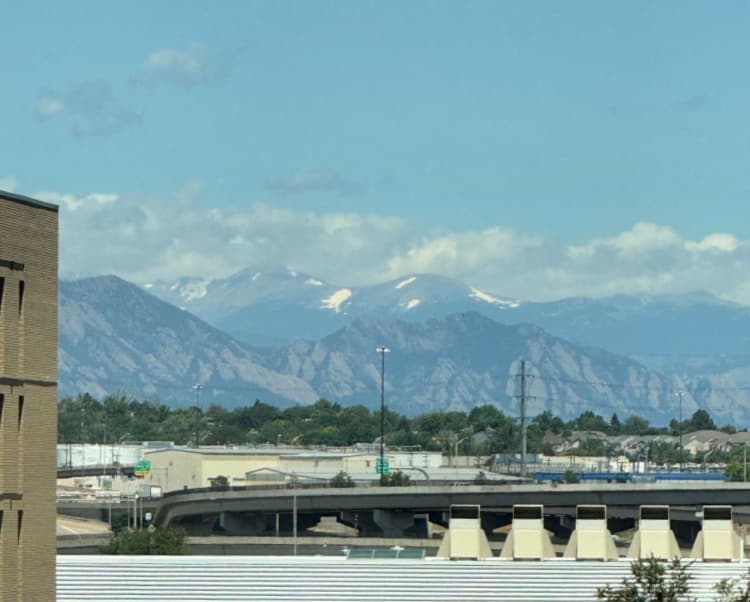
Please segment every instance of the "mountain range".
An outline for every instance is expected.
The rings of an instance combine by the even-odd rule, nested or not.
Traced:
[[[139,287],[115,277],[100,277],[60,283],[60,394],[87,392],[97,395],[118,390],[178,405],[192,403],[192,383],[202,382],[204,401],[233,405],[258,399],[284,405],[310,402],[321,396],[346,404],[361,403],[373,407],[379,403],[379,359],[374,348],[387,343],[386,390],[389,407],[410,415],[427,410],[466,409],[480,403],[492,403],[517,414],[518,358],[527,358],[533,377],[530,381],[531,413],[547,409],[568,417],[590,408],[600,413],[639,414],[661,423],[675,416],[674,389],[685,389],[684,413],[704,406],[718,418],[736,422],[747,420],[747,392],[742,387],[750,361],[743,359],[741,335],[750,331],[748,309],[701,294],[670,297],[613,297],[605,300],[571,299],[550,303],[533,303],[507,298],[444,277],[417,274],[366,287],[340,286],[289,270],[246,270],[231,277],[211,282],[188,279]]]

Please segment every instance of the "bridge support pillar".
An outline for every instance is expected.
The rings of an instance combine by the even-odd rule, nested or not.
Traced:
[[[382,531],[384,537],[400,537],[404,536],[406,531],[414,526],[415,521],[413,512],[375,509],[373,512],[373,520]]]
[[[380,536],[380,529],[373,519],[373,511],[345,511],[339,513],[337,517],[337,522],[341,523],[357,530],[360,536]]]
[[[264,513],[249,513],[224,511],[219,514],[219,519],[218,524],[224,532],[230,535],[261,535],[269,528],[268,524],[268,520],[270,516]]]
[[[481,512],[481,526],[488,539],[492,539],[495,529],[512,523],[512,514],[506,512],[502,513],[498,512]]]

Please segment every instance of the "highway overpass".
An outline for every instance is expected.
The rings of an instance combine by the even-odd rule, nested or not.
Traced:
[[[134,476],[134,465],[122,465],[118,464],[112,465],[105,465],[69,466],[62,466],[57,468],[57,478],[66,478],[90,476],[113,476],[120,475],[128,477]]]
[[[750,522],[750,483],[659,482],[654,483],[598,484],[561,484],[485,485],[287,489],[246,488],[225,490],[206,489],[169,492],[159,503],[154,522],[161,526],[177,523],[196,533],[209,527],[237,535],[289,532],[295,507],[299,531],[314,524],[323,516],[336,516],[340,522],[355,527],[364,535],[402,536],[410,533],[426,536],[425,523],[446,524],[446,513],[452,504],[479,504],[483,509],[483,527],[489,531],[510,521],[511,508],[515,504],[544,504],[550,528],[565,528],[565,522],[578,504],[606,504],[610,520],[633,521],[641,504],[666,504],[674,506],[673,519],[696,522],[695,511],[705,504],[732,504],[739,520]]]

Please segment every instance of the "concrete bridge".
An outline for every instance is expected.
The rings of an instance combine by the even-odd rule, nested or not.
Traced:
[[[113,476],[122,475],[128,477],[134,476],[134,466],[130,465],[108,464],[102,465],[72,466],[63,466],[57,468],[57,478],[67,478],[89,476]]]
[[[205,489],[170,492],[160,501],[154,521],[157,525],[180,524],[193,534],[221,531],[235,535],[289,534],[296,516],[298,532],[313,525],[324,516],[335,516],[338,521],[358,530],[361,535],[394,537],[399,536],[429,536],[429,523],[447,525],[447,512],[452,504],[479,504],[482,508],[482,525],[487,532],[510,522],[512,505],[517,504],[543,504],[545,508],[545,525],[554,531],[564,533],[572,527],[571,519],[578,504],[605,504],[608,508],[608,516],[615,531],[632,525],[641,504],[668,504],[673,506],[672,520],[684,523],[686,540],[698,526],[695,513],[703,504],[727,504],[735,507],[735,517],[744,522],[750,522],[750,483],[659,482],[618,484],[567,484],[479,485],[302,489],[270,489],[248,488],[224,490]],[[680,535],[679,524],[674,529]]]

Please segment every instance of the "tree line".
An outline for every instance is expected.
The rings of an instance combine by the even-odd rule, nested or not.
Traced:
[[[112,444],[128,441],[155,440],[173,441],[179,445],[189,444],[198,439],[201,445],[240,444],[270,444],[342,446],[378,441],[380,433],[380,412],[361,406],[345,406],[323,399],[310,405],[280,408],[257,400],[250,405],[229,409],[214,404],[205,409],[194,407],[171,408],[156,401],[140,401],[122,394],[108,395],[100,401],[87,394],[61,399],[58,404],[58,442],[63,443],[89,443]],[[389,446],[474,455],[516,452],[519,448],[520,433],[518,419],[491,405],[480,405],[468,411],[430,412],[410,418],[387,409],[385,413],[385,442]],[[676,420],[663,427],[652,426],[645,418],[633,415],[622,420],[614,413],[608,420],[592,411],[585,411],[576,418],[566,421],[548,411],[531,418],[526,432],[529,453],[552,453],[544,438],[547,432],[567,437],[574,431],[599,431],[609,435],[675,434],[717,427],[706,410],[699,410],[679,425]],[[605,442],[593,437],[574,453],[589,455],[607,455],[610,451]],[[654,450],[663,456],[669,449]],[[727,426],[724,430],[734,432],[733,427]]]

